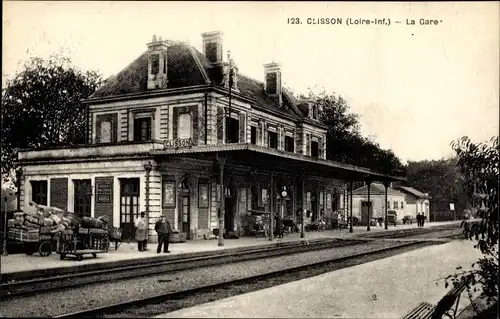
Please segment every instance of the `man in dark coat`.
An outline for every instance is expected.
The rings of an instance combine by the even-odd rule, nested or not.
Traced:
[[[168,249],[169,245],[169,237],[172,231],[171,232],[171,227],[168,221],[166,221],[164,216],[162,215],[155,225],[155,231],[157,232],[158,236],[158,244],[157,253],[161,252],[162,245],[164,245],[164,253],[171,253]]]

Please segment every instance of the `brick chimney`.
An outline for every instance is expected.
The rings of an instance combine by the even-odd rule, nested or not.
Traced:
[[[162,40],[161,35],[158,40],[155,34],[151,42],[147,44],[148,50],[148,75],[147,88],[148,90],[155,89],[166,88],[168,83],[167,74],[167,48],[168,50],[167,42]]]
[[[264,71],[265,75],[264,88],[265,92],[270,96],[273,96],[278,98],[280,104],[282,104],[282,77],[281,64],[274,62],[264,64]]]
[[[223,63],[223,32],[219,31],[213,31],[209,32],[202,33],[203,47],[203,53],[209,62],[213,64]]]

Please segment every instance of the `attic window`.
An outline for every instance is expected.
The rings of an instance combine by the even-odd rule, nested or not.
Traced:
[[[317,107],[316,105],[312,105],[311,111],[312,110],[311,118],[316,120],[317,118],[318,120],[318,114]]]
[[[159,65],[160,59],[159,54],[153,54],[151,60],[152,58],[151,70],[151,74],[155,75],[159,73]]]
[[[267,73],[266,78],[266,93],[269,94],[277,94],[277,74],[274,72],[270,73]]]
[[[207,43],[205,47],[206,55],[207,59],[212,63],[217,62],[217,44],[215,43]]]

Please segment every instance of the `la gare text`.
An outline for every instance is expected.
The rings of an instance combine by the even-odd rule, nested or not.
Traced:
[[[314,18],[310,17],[306,18],[290,17],[292,18],[287,18],[287,24],[298,25],[302,24],[315,25],[382,25],[391,25],[391,18],[374,19],[352,18],[328,18],[324,17],[318,18]],[[398,24],[415,25],[437,25],[443,22],[441,20],[420,18],[422,19],[405,19],[404,21],[398,20],[392,21]]]

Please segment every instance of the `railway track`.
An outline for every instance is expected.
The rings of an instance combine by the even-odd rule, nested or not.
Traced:
[[[78,272],[57,276],[43,277],[10,282],[0,284],[0,295],[3,300],[15,297],[20,297],[38,292],[43,292],[66,288],[74,288],[80,286],[91,284],[150,275],[172,272],[194,268],[211,266],[234,262],[251,260],[274,257],[298,253],[306,251],[319,250],[361,244],[367,240],[355,239],[342,240],[336,239],[311,241],[292,245],[283,243],[283,246],[277,244],[273,247],[259,248],[255,248],[237,252],[233,252],[223,253],[216,256],[214,255],[179,259],[175,260],[163,260],[157,261],[153,260],[146,263],[112,268]]]
[[[386,238],[397,239],[457,228],[458,227],[436,227],[424,229],[411,229],[371,234],[364,234],[351,239],[324,239],[308,242],[282,243],[271,246],[251,248],[236,252],[222,253],[216,256],[212,254],[195,257],[165,260],[157,260],[153,259],[139,264],[129,264],[122,266],[117,265],[113,267],[94,270],[84,270],[73,273],[43,277],[38,277],[7,282],[0,284],[0,295],[3,300],[35,293],[66,288],[72,288],[97,283],[172,272],[189,269],[218,265],[228,263],[288,255],[306,251],[327,249],[331,248],[362,244],[369,240],[380,238]]]
[[[55,316],[51,318],[103,318],[142,317],[149,317],[186,307],[185,299],[195,299],[194,304],[202,303],[227,297],[229,290],[229,295],[236,295],[288,282],[318,275],[324,273],[391,256],[410,250],[433,245],[443,244],[445,242],[417,241],[411,242],[406,242],[394,246],[327,260],[286,269],[247,277],[236,280],[222,281],[214,284],[204,285],[174,292],[164,293],[151,297],[128,300],[118,303]],[[212,296],[222,291],[223,297]]]
[[[446,225],[437,227],[423,228],[410,229],[402,230],[391,230],[384,232],[371,233],[366,233],[355,236],[355,238],[402,238],[412,236],[427,234],[444,231],[451,230],[459,229],[460,225],[458,224]]]

